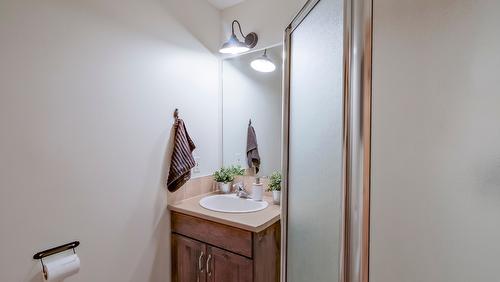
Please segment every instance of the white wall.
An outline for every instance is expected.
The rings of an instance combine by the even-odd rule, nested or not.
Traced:
[[[229,59],[223,60],[223,162],[225,166],[237,164],[248,168],[246,153],[248,121],[252,118],[252,124],[256,132],[258,146],[261,162],[259,176],[268,176],[274,171],[281,171],[281,131],[282,109],[282,73],[281,69],[282,59],[282,46],[277,46],[266,51],[269,57],[278,66],[274,72],[268,73],[258,72],[251,68],[250,64],[253,59],[262,55],[263,51],[254,52]]]
[[[500,78],[499,1],[433,0],[418,1],[406,0],[378,0],[374,2],[373,136],[371,246],[370,282],[476,282],[499,281],[500,227]]]
[[[227,40],[231,32],[231,22],[236,18],[241,24],[245,35],[250,32],[257,32],[259,39],[256,49],[261,48],[280,43],[283,41],[284,31],[287,26],[306,2],[306,0],[249,0],[242,3],[223,10],[221,14],[222,18],[223,40]],[[237,33],[240,39],[242,37]]]
[[[37,251],[74,240],[81,240],[81,246],[77,250],[82,262],[82,270],[78,275],[65,281],[108,282],[169,281],[169,225],[165,207],[165,154],[174,107],[178,107],[198,148],[195,153],[200,156],[201,175],[208,174],[218,167],[218,60],[213,54],[220,42],[220,14],[204,0],[171,1],[94,0],[72,1],[0,0],[0,251],[0,282],[40,281],[40,264],[30,258]]]

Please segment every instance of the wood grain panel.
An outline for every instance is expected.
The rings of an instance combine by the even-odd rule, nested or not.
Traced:
[[[252,233],[244,230],[221,224],[198,218],[174,212],[171,215],[172,228],[172,232],[184,235],[195,239],[247,257],[251,258],[253,254],[252,249]]]
[[[231,253],[227,251],[211,246],[207,246],[207,250],[211,260],[207,264],[207,282],[253,282],[253,261],[245,257]]]
[[[206,279],[206,271],[204,263],[207,255],[206,245],[202,243],[183,236],[172,234],[171,238],[172,262],[172,282],[185,282],[189,281],[198,282],[204,282]]]
[[[280,254],[281,226],[279,221],[263,231],[255,234],[254,235],[254,282],[280,282]]]

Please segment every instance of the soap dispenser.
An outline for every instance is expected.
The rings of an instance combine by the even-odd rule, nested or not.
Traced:
[[[260,178],[258,177],[256,177],[256,181],[257,182],[253,183],[252,190],[252,199],[256,201],[262,201],[263,197],[263,185],[264,184],[260,183]]]

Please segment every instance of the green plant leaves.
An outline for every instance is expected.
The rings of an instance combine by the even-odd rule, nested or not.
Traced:
[[[235,177],[235,176],[239,176],[244,175],[245,169],[238,165],[238,166],[233,165],[227,168],[223,167],[220,169],[214,172],[213,176],[215,181],[218,182],[228,183],[233,181]]]

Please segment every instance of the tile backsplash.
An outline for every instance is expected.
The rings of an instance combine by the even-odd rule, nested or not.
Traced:
[[[244,184],[245,189],[249,192],[251,192],[251,188],[253,184],[254,182],[255,184],[255,176],[238,176],[237,178],[236,176],[235,182],[242,181]],[[268,188],[269,180],[269,178],[265,177],[261,177],[260,180],[264,187],[264,191],[265,191],[264,195],[271,195],[271,192],[266,192]]]
[[[168,192],[168,203],[170,204],[174,203],[190,198],[203,194],[214,192],[216,189],[216,184],[213,180],[213,177],[211,175],[207,176],[193,178],[191,179],[178,190],[172,193]]]
[[[206,194],[217,190],[216,183],[211,175],[207,176],[193,178],[191,179],[177,191],[172,193],[169,192],[167,200],[168,204],[172,204],[183,200],[197,196],[202,194]],[[252,185],[255,181],[255,176],[237,176],[233,183],[242,181],[246,190],[251,194],[251,189]],[[268,187],[269,179],[267,178],[261,178],[261,182],[264,186],[264,190],[266,191]],[[271,195],[271,192],[265,192],[264,195],[269,196]]]

